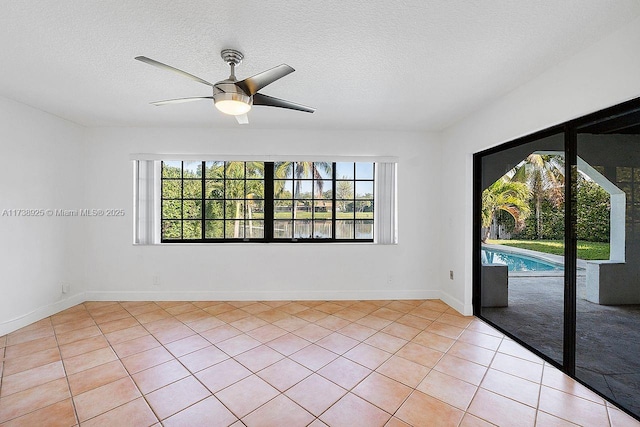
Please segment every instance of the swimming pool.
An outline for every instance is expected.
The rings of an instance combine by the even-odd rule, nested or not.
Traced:
[[[500,264],[507,265],[509,271],[563,271],[564,267],[563,264],[554,263],[550,261],[543,260],[539,258],[522,255],[494,249],[482,249],[482,264]]]

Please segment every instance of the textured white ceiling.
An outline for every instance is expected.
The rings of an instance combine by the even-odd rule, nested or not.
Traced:
[[[256,107],[250,112],[251,128],[305,128],[439,130],[510,91],[640,15],[639,0],[396,0],[265,1],[157,0],[0,0],[0,94],[86,126],[206,126],[219,128],[238,127],[234,119],[221,114],[207,101],[159,107],[149,105],[150,101],[189,96],[210,95],[210,88],[134,60],[134,56],[145,55],[214,82],[228,77],[228,67],[218,56],[222,48],[237,48],[246,55],[236,73],[241,79],[284,62],[298,70],[264,89],[260,92],[318,108],[314,115],[274,108]]]

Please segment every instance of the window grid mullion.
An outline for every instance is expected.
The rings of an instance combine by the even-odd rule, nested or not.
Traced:
[[[247,240],[247,221],[248,201],[247,182],[248,184],[247,177],[247,162],[244,162],[243,167],[244,172],[243,177],[243,189],[244,191],[242,195],[243,199],[242,200],[243,207],[242,235],[243,240]]]
[[[226,160],[223,164],[223,180],[222,203],[222,216],[223,230],[222,239],[226,240],[227,232],[226,227],[227,229],[227,217],[226,219],[227,211],[227,163]]]
[[[354,161],[353,168],[353,176],[352,183],[353,187],[352,206],[353,214],[352,235],[352,239],[355,239],[356,235],[356,164]]]
[[[275,200],[274,189],[275,163],[270,163],[264,162],[264,172],[263,176],[264,180],[263,223],[263,239],[268,242],[274,240]]]
[[[181,230],[181,239],[184,239],[184,161],[181,161],[181,181],[180,179],[181,193],[180,199],[181,205],[181,214],[180,218]]]
[[[316,233],[315,232],[315,190],[316,180],[313,171],[315,167],[315,162],[313,162],[312,165],[311,188],[311,204],[310,202],[311,217],[310,221],[311,223],[311,238],[315,238]]]
[[[201,221],[201,239],[204,241],[206,237],[206,227],[205,218],[206,206],[205,202],[206,198],[205,191],[205,185],[206,165],[205,161],[202,161],[201,166],[201,205],[200,209]]]
[[[336,195],[337,191],[336,170],[336,162],[332,162],[332,237],[331,237],[334,241],[336,238],[336,233],[337,221],[336,223],[337,210]]]

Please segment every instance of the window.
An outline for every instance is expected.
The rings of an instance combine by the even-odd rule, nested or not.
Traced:
[[[370,163],[338,163],[336,173],[336,200],[339,219],[336,221],[337,233],[341,238],[357,238],[362,237],[373,238],[374,177],[374,165]]]
[[[193,162],[169,161],[162,163],[161,210],[162,214],[161,233],[163,241],[175,241],[239,239],[262,239],[264,235],[264,162]]]
[[[235,161],[161,161],[160,230],[161,242],[212,242],[245,241],[275,242],[280,241],[352,241],[371,242],[374,238],[374,216],[375,166],[374,162],[303,162],[285,161],[275,162]]]

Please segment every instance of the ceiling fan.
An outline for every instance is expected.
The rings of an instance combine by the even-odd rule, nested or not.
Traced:
[[[230,77],[213,84],[194,75],[144,56],[135,57],[135,59],[168,71],[173,72],[198,82],[212,87],[213,91],[212,96],[191,97],[159,101],[150,103],[157,106],[202,100],[212,99],[217,109],[226,114],[234,115],[239,124],[248,124],[247,114],[253,105],[285,108],[304,112],[313,113],[316,109],[267,95],[257,92],[262,88],[291,73],[296,70],[286,64],[282,64],[273,68],[240,81],[235,78],[235,67],[240,64],[245,55],[235,49],[223,49],[220,56],[231,68]]]

